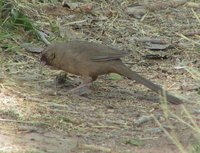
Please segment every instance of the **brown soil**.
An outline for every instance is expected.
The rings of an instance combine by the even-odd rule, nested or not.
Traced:
[[[179,153],[178,144],[187,152],[195,141],[198,133],[187,126],[187,123],[192,125],[191,121],[184,111],[184,107],[190,112],[199,127],[199,106],[196,102],[200,101],[200,98],[196,89],[199,89],[199,79],[195,79],[187,70],[175,68],[181,63],[191,68],[200,68],[200,61],[199,63],[200,56],[198,49],[199,45],[195,45],[193,41],[198,41],[199,36],[190,37],[191,41],[186,40],[179,36],[187,30],[197,29],[198,22],[191,10],[187,5],[162,10],[148,13],[146,17],[141,21],[125,14],[122,10],[118,8],[118,3],[114,4],[102,2],[103,8],[100,8],[100,4],[94,2],[93,10],[101,15],[102,20],[86,23],[75,24],[65,27],[64,24],[76,21],[80,21],[91,17],[91,13],[78,11],[70,11],[60,6],[43,6],[45,14],[51,21],[55,21],[58,17],[61,25],[61,34],[63,29],[66,33],[65,39],[72,39],[76,38],[81,39],[92,40],[129,51],[131,55],[122,60],[132,69],[156,83],[164,85],[166,89],[177,95],[189,99],[189,103],[181,105],[169,105],[167,111],[169,116],[165,115],[167,110],[158,102],[160,102],[159,96],[140,85],[125,78],[116,79],[112,76],[101,76],[92,86],[93,93],[89,95],[81,96],[67,94],[67,91],[77,85],[77,81],[78,77],[70,74],[65,82],[56,86],[55,79],[61,72],[40,65],[39,59],[39,55],[23,51],[15,53],[7,53],[2,51],[2,63],[0,79],[0,152],[10,152],[19,153],[26,152],[71,153],[90,153],[97,152],[130,153],[134,152],[139,153]],[[164,52],[157,51],[160,54],[165,54],[170,58],[163,60],[152,60],[144,59],[143,55],[152,53],[141,45],[131,40],[132,37],[141,37],[144,36],[161,38],[169,41],[175,43],[175,47]],[[136,122],[144,116],[150,116],[152,115],[156,116],[157,120],[172,136],[177,138],[176,144],[165,134],[153,118],[136,126]],[[175,116],[178,116],[184,123],[178,120]],[[103,17],[111,17],[104,21]],[[36,8],[40,14],[41,8]],[[195,12],[200,13],[199,8]],[[120,5],[123,2],[119,0]]]

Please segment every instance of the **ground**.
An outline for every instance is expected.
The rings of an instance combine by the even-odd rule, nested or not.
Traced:
[[[190,152],[197,142],[199,131],[199,105],[200,97],[198,92],[199,88],[199,75],[200,59],[198,34],[187,37],[183,33],[198,31],[199,8],[194,9],[185,4],[175,8],[171,7],[153,12],[149,12],[141,19],[137,19],[128,15],[122,10],[129,6],[132,3],[120,0],[116,2],[104,2],[98,3],[92,0],[94,15],[89,10],[82,12],[78,10],[72,11],[62,7],[59,2],[52,5],[47,3],[33,7],[41,16],[34,14],[28,16],[37,19],[36,23],[44,24],[43,30],[50,30],[51,24],[56,23],[57,27],[55,31],[64,39],[75,39],[88,40],[106,44],[118,48],[129,51],[130,55],[122,59],[126,65],[143,76],[158,84],[162,85],[173,94],[181,97],[187,99],[186,103],[179,105],[166,105],[158,95],[139,84],[126,78],[113,75],[101,76],[92,86],[92,94],[81,96],[70,94],[67,91],[79,84],[79,77],[69,74],[67,76],[61,84],[56,83],[56,78],[64,73],[62,71],[54,70],[47,66],[42,66],[39,60],[40,55],[28,52],[21,48],[20,51],[12,52],[7,51],[3,46],[0,46],[1,59],[0,84],[0,152],[12,152],[16,153],[20,152],[33,152],[37,153],[44,152],[61,153],[68,152],[75,153],[110,152],[127,153],[131,152],[142,153],[167,153]],[[135,37],[140,38],[144,36],[167,40],[173,47],[163,51],[151,51],[147,49],[140,43],[133,40]],[[144,55],[154,54],[158,54],[168,55],[166,59],[146,59]],[[43,16],[49,17],[50,24],[44,20]],[[3,44],[8,43],[4,39]]]

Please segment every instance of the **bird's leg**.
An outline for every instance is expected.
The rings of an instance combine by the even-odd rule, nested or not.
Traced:
[[[91,93],[91,90],[89,88],[93,81],[93,78],[92,78],[88,76],[83,76],[82,78],[82,82],[79,86],[74,88],[69,91],[69,93],[74,93],[75,94],[82,95]]]

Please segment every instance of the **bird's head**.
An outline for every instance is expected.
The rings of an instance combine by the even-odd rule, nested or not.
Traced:
[[[46,49],[41,52],[41,56],[40,60],[43,64],[48,65],[52,65],[52,63],[55,58],[55,53],[52,49],[48,48]]]

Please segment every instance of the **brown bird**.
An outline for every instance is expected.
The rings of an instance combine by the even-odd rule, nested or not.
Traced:
[[[161,86],[155,84],[139,75],[123,64],[120,58],[122,58],[128,54],[123,51],[112,48],[105,45],[91,42],[83,41],[71,41],[69,42],[52,44],[43,51],[42,50],[41,61],[48,65],[49,65],[62,70],[66,72],[81,76],[84,82],[75,90],[80,89],[84,87],[88,87],[92,82],[96,80],[98,76],[111,73],[116,73],[124,76],[131,80],[135,80],[136,82],[140,83],[159,94],[163,95],[163,90]],[[183,101],[165,91],[166,99],[170,102],[174,104],[179,104]]]

